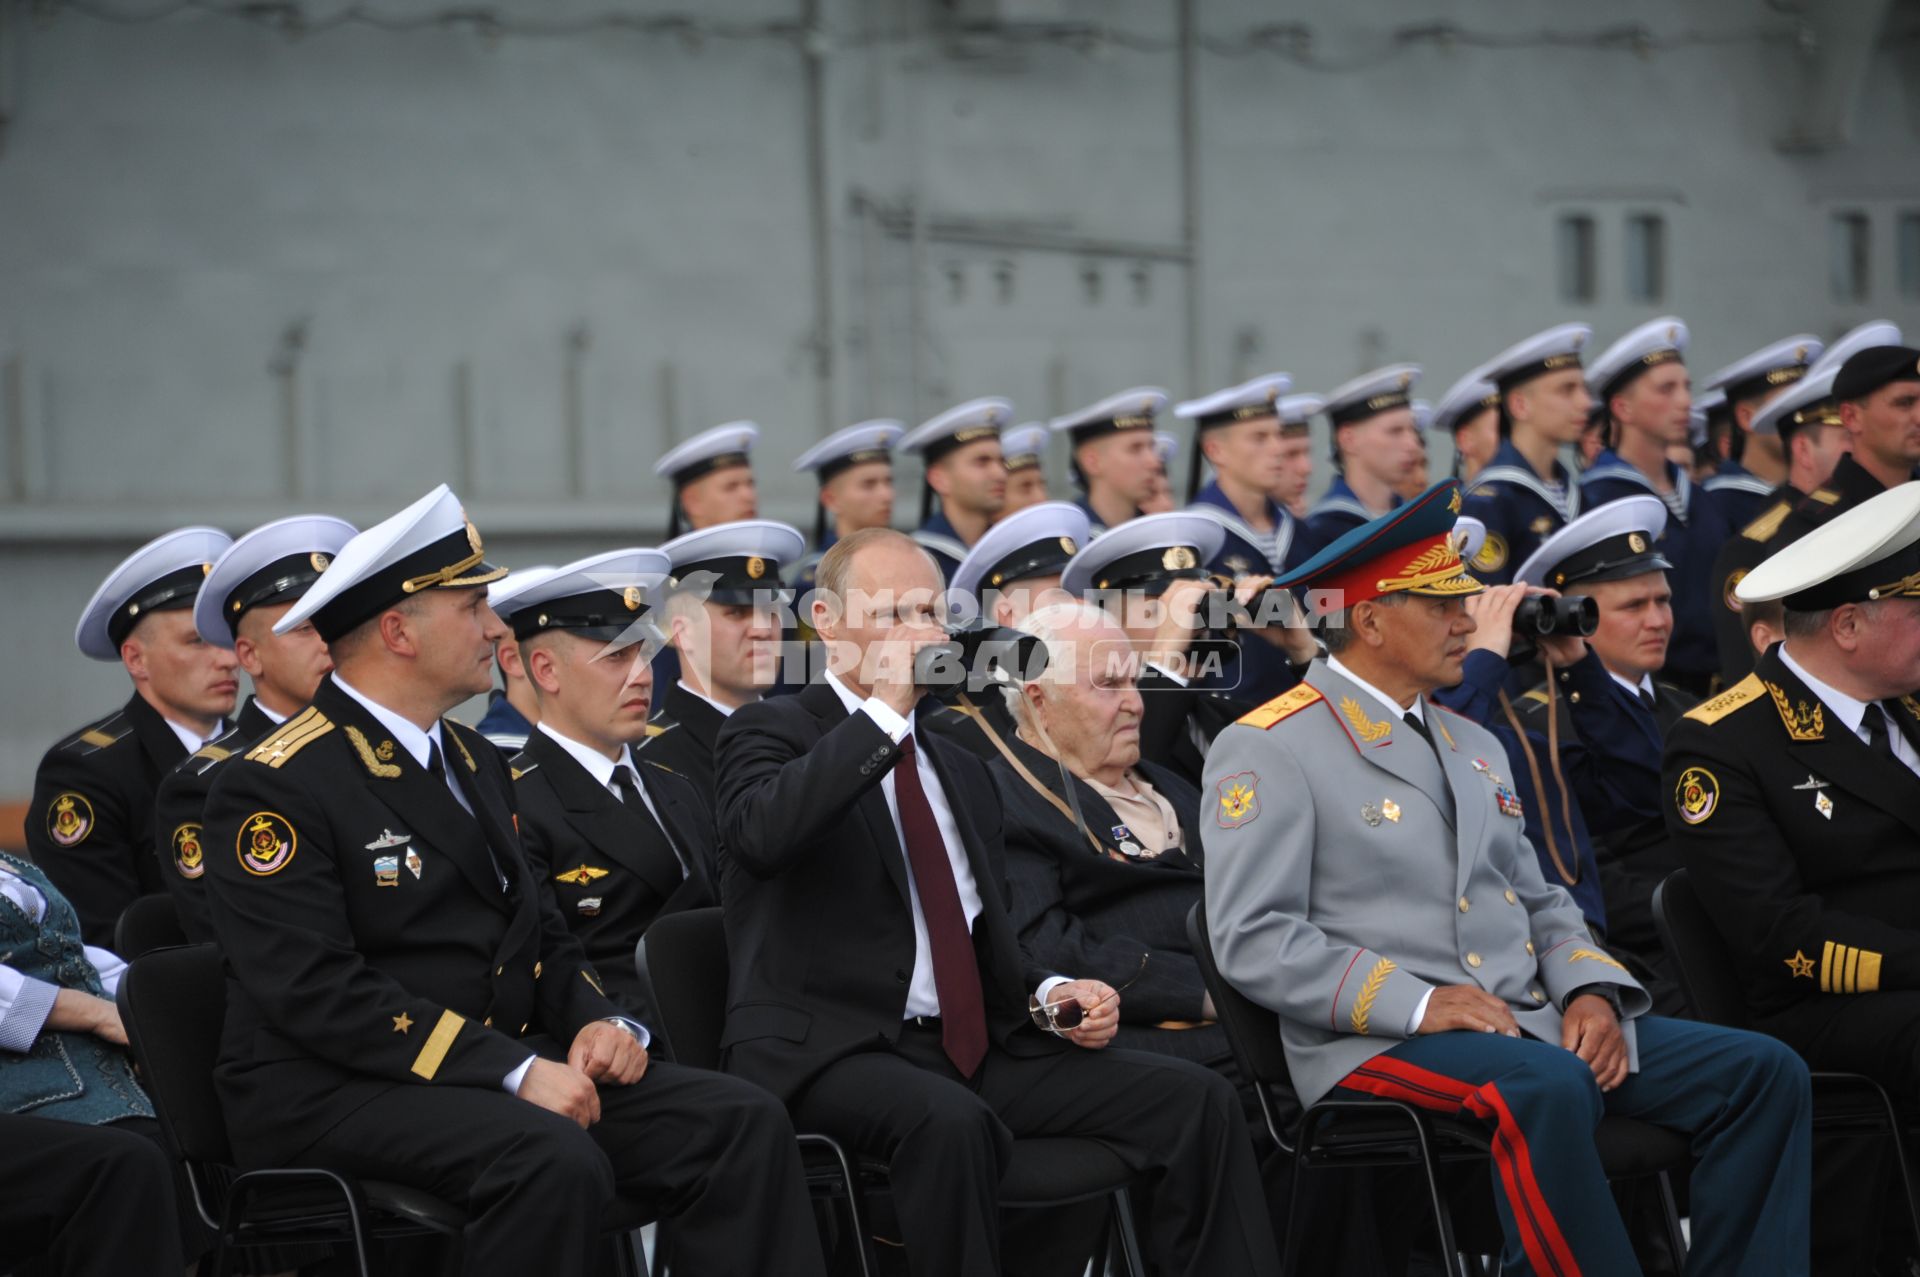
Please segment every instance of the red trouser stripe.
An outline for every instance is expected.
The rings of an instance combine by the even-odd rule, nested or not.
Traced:
[[[1495,1124],[1492,1153],[1520,1230],[1522,1246],[1537,1273],[1578,1277],[1580,1269],[1538,1185],[1524,1133],[1497,1087],[1491,1081],[1478,1087],[1382,1054],[1373,1058],[1345,1078],[1341,1085],[1443,1112],[1468,1111]]]

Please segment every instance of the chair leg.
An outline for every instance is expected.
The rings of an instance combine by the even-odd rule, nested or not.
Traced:
[[[1129,1190],[1123,1186],[1112,1194],[1114,1230],[1117,1234],[1126,1277],[1147,1277],[1147,1270],[1141,1254]]]
[[[1668,1234],[1671,1252],[1676,1263],[1684,1266],[1688,1248],[1669,1174],[1664,1169],[1657,1174],[1657,1185],[1660,1196],[1662,1214]]]
[[[1415,1121],[1414,1127],[1429,1193],[1429,1199],[1434,1221],[1439,1254],[1451,1269],[1461,1270],[1462,1262],[1452,1228],[1449,1210],[1440,1180],[1438,1167],[1425,1125]]]

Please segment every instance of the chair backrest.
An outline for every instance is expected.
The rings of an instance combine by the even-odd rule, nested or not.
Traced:
[[[124,909],[115,925],[115,952],[126,962],[157,948],[185,945],[189,941],[180,921],[177,905],[172,895],[164,892],[139,897]]]
[[[1195,903],[1186,922],[1189,941],[1238,1067],[1256,1090],[1273,1136],[1283,1148],[1291,1148],[1283,1132],[1299,1108],[1280,1036],[1280,1015],[1256,1003],[1228,983],[1218,968],[1208,929],[1205,900]]]
[[[1748,1028],[1749,1017],[1736,962],[1692,885],[1686,868],[1674,872],[1656,887],[1652,898],[1653,917],[1667,955],[1671,958],[1680,985],[1695,1013],[1707,1022],[1727,1027]]]
[[[726,1007],[729,967],[722,913],[717,906],[668,914],[654,919],[637,945],[636,966],[652,988],[655,1005],[677,1063],[711,1070],[719,1068]]]
[[[223,1030],[226,990],[223,963],[215,945],[201,944],[155,950],[133,959],[119,982],[116,1000],[143,1083],[166,1135],[184,1160],[225,1166],[233,1161],[226,1126],[212,1078]]]

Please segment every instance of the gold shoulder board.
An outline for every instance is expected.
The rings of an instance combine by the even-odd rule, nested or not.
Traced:
[[[1789,501],[1781,500],[1759,515],[1742,530],[1742,536],[1747,539],[1758,542],[1768,541],[1776,534],[1791,508]]]
[[[1686,714],[1685,718],[1707,724],[1711,724],[1764,693],[1764,686],[1757,674],[1750,674],[1728,690],[1700,704]]]
[[[1265,730],[1270,728],[1302,709],[1324,699],[1318,690],[1307,684],[1301,684],[1242,716],[1237,722]]]
[[[308,744],[332,731],[335,725],[315,707],[309,707],[259,743],[244,756],[247,761],[262,763],[277,769]]]

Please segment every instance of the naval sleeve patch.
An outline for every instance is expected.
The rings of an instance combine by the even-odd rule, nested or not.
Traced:
[[[46,825],[48,834],[54,843],[63,848],[75,846],[86,840],[95,827],[95,815],[89,800],[82,794],[70,791],[59,794],[48,808]]]
[[[250,874],[256,876],[270,876],[285,868],[297,850],[297,834],[287,819],[275,812],[261,811],[249,816],[242,824],[236,840],[236,853],[242,867]]]

